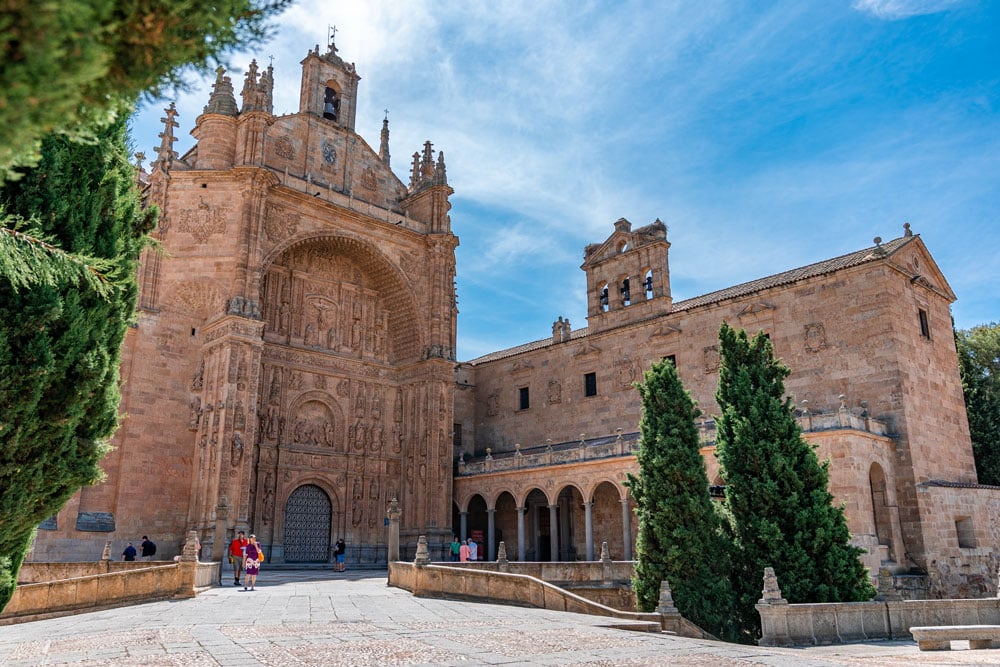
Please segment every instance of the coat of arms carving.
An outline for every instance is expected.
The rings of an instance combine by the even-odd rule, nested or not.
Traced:
[[[213,207],[202,198],[197,208],[184,210],[178,214],[178,231],[192,234],[198,242],[203,243],[212,235],[224,233],[226,229],[226,220],[229,210],[221,207]]]

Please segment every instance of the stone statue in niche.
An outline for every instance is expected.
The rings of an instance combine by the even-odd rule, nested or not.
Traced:
[[[302,389],[303,384],[301,372],[297,371],[291,371],[289,382],[289,386],[291,389],[298,390]]]
[[[272,473],[268,472],[265,481],[265,488],[263,501],[262,505],[263,509],[263,522],[265,525],[269,524],[274,511],[274,479]]]
[[[278,422],[280,407],[272,404],[267,409],[267,413],[264,426],[266,437],[273,439],[278,438]]]
[[[234,425],[234,429],[241,431],[245,429],[245,416],[244,411],[241,404],[237,403],[234,410],[234,420],[233,418]]]
[[[244,446],[241,434],[239,432],[235,432],[232,437],[231,446],[231,464],[234,468],[238,466],[242,458]]]
[[[203,389],[204,366],[204,362],[203,360],[199,363],[199,367],[192,379],[192,383],[191,388],[196,391]]]
[[[268,403],[272,404],[276,404],[280,402],[281,388],[281,369],[276,367],[273,371],[268,398]]]
[[[316,346],[317,342],[316,326],[311,322],[306,324],[306,325],[303,337],[303,344],[307,346]]]
[[[373,390],[371,413],[372,421],[379,421],[382,415],[380,393],[378,389]]]
[[[336,388],[336,393],[338,397],[343,398],[347,398],[350,393],[350,380],[346,379],[342,379],[337,383]]]
[[[359,527],[362,521],[363,507],[363,490],[360,479],[355,479],[354,482],[352,498],[352,526]]]
[[[192,396],[190,403],[190,407],[189,428],[193,429],[197,429],[200,424],[202,413],[201,402],[201,398],[197,396]]]
[[[287,301],[283,301],[279,307],[278,320],[278,332],[286,335],[289,330],[290,323],[291,307]]]
[[[333,424],[329,421],[325,421],[323,425],[324,437],[324,442],[326,446],[331,447],[335,446],[335,436]]]

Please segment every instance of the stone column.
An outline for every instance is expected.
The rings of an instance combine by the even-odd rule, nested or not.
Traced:
[[[459,537],[460,541],[464,542],[468,538],[467,529],[467,519],[468,513],[465,511],[460,511],[460,526]]]
[[[526,508],[522,506],[516,508],[517,518],[518,550],[518,558],[520,562],[524,562],[526,555],[525,528],[525,514]]]
[[[550,542],[550,560],[554,562],[559,561],[559,533],[557,520],[558,516],[558,504],[552,504],[548,506],[549,512]]]
[[[586,550],[586,561],[594,561],[593,527],[592,518],[593,501],[583,502],[585,513],[585,528]]]
[[[621,500],[622,508],[623,537],[624,551],[624,560],[628,561],[632,560],[631,528],[630,523],[631,515],[628,495]]]
[[[495,537],[494,535],[495,508],[487,509],[488,518],[487,554],[484,560],[491,561],[495,559]]]
[[[387,558],[388,562],[398,561],[400,557],[399,540],[399,530],[401,513],[397,499],[393,495],[387,514],[389,521],[388,550]]]

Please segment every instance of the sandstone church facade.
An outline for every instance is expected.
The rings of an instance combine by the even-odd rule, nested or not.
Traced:
[[[399,500],[404,556],[426,535],[434,557],[442,557],[453,534],[480,538],[489,558],[503,539],[510,559],[593,559],[605,541],[613,558],[631,558],[636,528],[624,474],[634,470],[640,399],[632,386],[651,363],[669,356],[706,415],[702,428],[706,465],[720,493],[712,426],[718,355],[715,338],[720,322],[770,334],[778,355],[794,370],[786,385],[800,405],[799,419],[807,436],[831,462],[831,490],[845,506],[854,541],[868,549],[867,565],[923,573],[922,586],[932,595],[994,593],[1000,493],[977,484],[948,311],[954,295],[919,236],[911,234],[837,258],[677,303],[671,298],[666,228],[660,220],[636,229],[622,218],[605,241],[584,249],[589,326],[575,330],[560,316],[550,337],[466,362],[456,363],[455,247],[444,156],[428,142],[413,157],[407,184],[390,169],[388,121],[384,121],[378,151],[354,132],[360,76],[332,45],[303,59],[299,111],[285,116],[272,113],[273,70],[250,66],[237,104],[232,82],[222,70],[192,132],[198,143],[182,157],[173,150],[176,111],[168,108],[156,160],[142,177],[148,201],[162,210],[156,237],[163,250],[144,255],[138,317],[123,350],[123,423],[103,464],[107,480],[79,492],[58,515],[41,525],[31,559],[94,559],[107,542],[149,534],[172,556],[189,529],[199,532],[203,559],[220,559],[236,529],[255,531],[272,562],[328,562],[337,537],[346,539],[349,563],[376,564],[386,562],[385,511],[393,497]]]

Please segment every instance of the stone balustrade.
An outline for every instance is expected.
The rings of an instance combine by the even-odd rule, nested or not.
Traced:
[[[613,435],[526,447],[515,445],[514,451],[495,453],[489,448],[485,456],[458,460],[455,473],[461,476],[542,467],[574,462],[632,456],[639,445],[640,432],[620,433]],[[837,430],[853,430],[884,436],[889,433],[888,424],[872,418],[865,413],[857,414],[843,407],[836,411],[828,413],[811,413],[806,410],[797,413],[796,419],[803,433]],[[714,447],[716,438],[716,428],[713,420],[704,420],[698,424],[699,441],[702,447]]]

